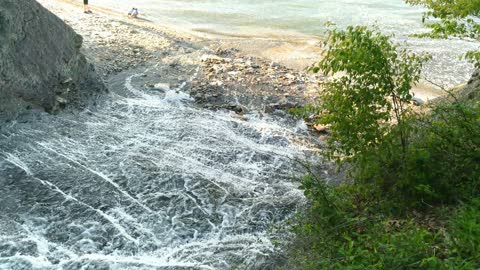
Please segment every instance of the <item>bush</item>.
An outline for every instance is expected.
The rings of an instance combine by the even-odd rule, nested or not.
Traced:
[[[480,0],[406,0],[407,3],[414,5],[420,5],[428,8],[428,11],[424,13],[423,21],[427,27],[431,29],[431,32],[418,36],[423,36],[437,38],[444,38],[453,37],[473,39],[479,41],[480,39],[480,24],[478,18],[480,15]],[[480,68],[480,50],[473,51],[469,51],[465,56],[465,58],[470,60],[477,68]],[[433,20],[428,19],[433,18]]]
[[[442,246],[441,235],[420,227],[412,220],[398,220],[385,215],[379,210],[378,201],[370,200],[370,189],[359,189],[357,185],[346,184],[339,186],[329,186],[315,179],[308,175],[304,180],[302,186],[305,190],[307,197],[312,200],[312,205],[303,215],[298,217],[299,222],[295,228],[298,239],[297,245],[290,257],[295,259],[285,269],[434,269],[441,263],[439,246]],[[315,188],[309,184],[315,182]],[[322,192],[321,199],[317,197]],[[319,186],[323,186],[321,192]]]
[[[326,156],[340,163],[351,164],[350,177],[359,184],[368,185],[377,190],[376,195],[389,196],[396,204],[392,211],[404,211],[411,207],[419,209],[437,204],[451,203],[480,194],[480,108],[477,103],[456,101],[452,104],[440,105],[427,114],[419,116],[413,113],[409,106],[412,97],[410,93],[411,85],[418,81],[423,63],[428,57],[416,55],[406,50],[399,50],[397,46],[391,42],[389,37],[363,27],[349,27],[344,31],[330,30],[327,42],[325,56],[320,63],[312,68],[315,72],[321,72],[335,76],[324,85],[318,104],[308,106],[301,110],[296,110],[298,114],[314,113],[318,123],[329,127]]]
[[[309,174],[302,181],[306,196],[312,201],[311,207],[296,218],[297,223],[294,228],[297,238],[290,255],[290,260],[284,269],[446,269],[460,269],[471,270],[480,268],[480,199],[476,198],[456,210],[451,208],[440,208],[429,215],[409,215],[401,217],[393,215],[388,211],[384,211],[382,204],[390,204],[388,197],[378,201],[370,188],[356,184],[343,184],[339,186],[331,186]]]
[[[298,215],[294,231],[298,237],[292,251],[287,269],[480,269],[480,158],[480,105],[474,101],[457,101],[451,104],[440,104],[424,115],[417,115],[408,109],[410,84],[417,82],[423,59],[406,51],[399,52],[387,37],[362,27],[350,27],[345,31],[331,31],[325,59],[312,69],[317,72],[340,73],[331,81],[326,83],[321,102],[296,111],[301,115],[311,117],[308,113],[314,113],[319,122],[329,126],[329,132],[327,157],[350,168],[351,181],[335,186],[329,185],[311,173],[303,178],[301,188],[311,203],[307,210]]]
[[[449,230],[450,232],[450,244],[452,248],[451,250],[452,254],[461,258],[465,265],[470,264],[476,268],[480,268],[480,199],[476,198],[470,203],[460,209],[456,215],[452,218]]]
[[[364,154],[362,165],[355,167],[355,175],[357,182],[370,183],[378,187],[383,192],[396,199],[399,204],[419,209],[430,205],[452,203],[480,195],[480,108],[476,103],[458,102],[452,104],[437,106],[430,114],[420,117],[411,117],[404,122],[410,125],[405,155],[401,155],[401,146],[388,136],[375,148]],[[403,127],[398,126],[392,129],[392,135]]]
[[[403,122],[409,112],[407,105],[413,97],[410,93],[411,85],[418,82],[423,64],[427,57],[414,54],[405,49],[401,50],[391,42],[390,37],[361,26],[350,26],[344,31],[330,30],[326,43],[325,57],[311,70],[332,75],[332,80],[326,83],[319,99],[319,106],[312,109],[318,114],[318,123],[330,126],[330,135],[327,139],[329,146],[328,156],[336,161],[361,162],[363,153],[377,146],[384,139],[385,135],[390,133],[390,128],[395,125],[403,126]],[[402,146],[405,146],[407,128],[398,129],[398,139]]]

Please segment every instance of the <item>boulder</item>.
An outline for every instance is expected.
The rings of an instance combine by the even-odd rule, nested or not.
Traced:
[[[314,130],[321,133],[327,133],[327,127],[323,125],[317,124],[316,123],[313,127]]]
[[[94,67],[88,63],[85,57],[80,51],[82,44],[82,37],[75,33],[73,29],[34,0],[1,0],[0,11],[0,120],[12,118],[27,110],[35,108],[51,112],[58,110],[68,104],[80,104],[93,95],[106,89],[100,78],[96,75]]]
[[[425,102],[425,101],[418,97],[413,97],[412,99],[412,103],[416,106],[420,106],[426,103]]]
[[[475,100],[480,100],[480,69],[477,69],[473,74],[467,85],[459,91],[460,98]]]
[[[450,94],[446,94],[435,99],[429,102],[431,105],[448,104],[457,101],[472,101],[476,102],[480,101],[480,69],[476,69],[472,75],[468,83],[460,85],[450,90]]]

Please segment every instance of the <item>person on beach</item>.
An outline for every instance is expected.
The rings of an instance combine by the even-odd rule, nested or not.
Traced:
[[[139,13],[138,14],[138,9],[134,7],[133,7],[128,14],[128,17],[131,18],[137,18]]]
[[[91,13],[93,12],[89,9],[88,3],[88,0],[83,0],[84,6],[84,13],[88,14]]]

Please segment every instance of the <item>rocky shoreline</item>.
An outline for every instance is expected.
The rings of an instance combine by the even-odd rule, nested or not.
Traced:
[[[241,114],[252,110],[269,113],[279,110],[286,110],[306,103],[314,98],[323,76],[293,69],[260,57],[248,56],[235,49],[216,45],[204,46],[205,41],[197,37],[163,28],[143,19],[128,19],[125,15],[94,7],[94,14],[83,14],[80,6],[67,0],[37,0],[45,7],[62,19],[84,38],[83,52],[90,62],[94,64],[102,78],[107,81],[121,72],[154,65],[162,65],[162,69],[165,73],[180,72],[184,70],[194,70],[195,75],[182,90],[190,94],[199,105],[209,109],[228,109]],[[166,81],[163,87],[173,88],[178,87],[179,81]],[[155,89],[155,83],[146,84],[146,89]],[[163,74],[157,74],[161,78]]]

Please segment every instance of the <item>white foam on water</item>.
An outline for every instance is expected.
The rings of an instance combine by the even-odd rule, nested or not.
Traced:
[[[104,180],[110,184],[122,194],[130,200],[137,204],[150,213],[155,212],[134,198],[124,190],[116,183],[109,178],[109,177],[104,174],[86,166],[72,159],[65,155],[60,153],[49,147],[43,144],[39,143],[42,147],[60,156],[77,165],[81,167]]]
[[[20,168],[26,172],[28,176],[30,176],[34,179],[39,181],[43,185],[47,186],[52,189],[59,193],[67,200],[72,200],[85,206],[93,210],[98,213],[112,224],[120,233],[123,236],[127,239],[136,243],[138,243],[138,240],[129,235],[123,227],[119,223],[116,219],[100,210],[93,207],[83,202],[68,194],[63,191],[57,186],[48,181],[44,180],[38,178],[33,176],[33,174],[25,164],[18,158],[8,153],[6,161],[11,163]],[[40,253],[44,253],[48,252],[48,244],[46,244],[47,241],[41,236],[32,237],[37,243],[37,249]],[[116,186],[113,182],[112,185]],[[42,238],[42,241],[38,240]]]
[[[90,254],[79,257],[78,259],[86,259],[91,260],[108,262],[113,264],[112,269],[129,269],[129,267],[124,265],[134,264],[132,265],[139,265],[157,267],[194,267],[198,269],[213,269],[215,268],[200,265],[192,263],[186,263],[173,260],[167,260],[154,256],[114,256],[94,254]],[[116,263],[119,266],[115,266]]]
[[[81,269],[98,268],[147,270],[154,269],[228,269],[235,267],[249,269],[273,267],[275,253],[280,249],[271,242],[280,234],[270,232],[271,226],[282,225],[306,201],[292,178],[303,174],[305,170],[295,161],[306,159],[315,149],[303,142],[307,140],[303,123],[268,116],[246,115],[247,121],[239,119],[229,112],[212,112],[195,107],[182,90],[192,77],[186,80],[186,84],[160,94],[141,88],[144,73],[126,76],[121,89],[112,93],[96,106],[79,113],[64,113],[54,116],[46,116],[31,123],[14,125],[8,128],[0,141],[0,155],[6,162],[0,162],[0,177],[6,175],[17,179],[7,185],[8,191],[0,186],[0,196],[12,193],[21,207],[7,216],[15,216],[23,229],[13,234],[12,238],[1,237],[4,233],[0,227],[0,254],[5,253],[5,258],[0,259],[0,267],[31,264],[30,269]],[[29,249],[13,253],[12,249],[2,250],[13,241],[34,242]],[[0,215],[0,223],[4,218],[8,215]],[[282,238],[289,236],[282,231]]]
[[[24,162],[14,155],[10,153],[2,153],[6,156],[5,160],[18,167],[24,171],[28,176],[33,175],[33,174],[28,167]]]
[[[36,270],[51,269],[52,263],[45,257],[41,257],[21,255],[16,255],[6,258],[0,258],[0,270],[10,270],[15,269],[21,265],[25,266],[25,262],[28,266],[23,269],[31,269]]]

